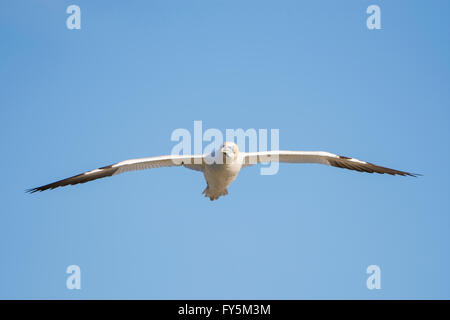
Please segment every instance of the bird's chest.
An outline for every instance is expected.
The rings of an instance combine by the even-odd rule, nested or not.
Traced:
[[[236,163],[228,165],[222,164],[214,164],[206,166],[204,172],[205,178],[208,184],[212,188],[219,189],[226,188],[229,184],[235,180],[239,172],[240,168],[239,164]]]

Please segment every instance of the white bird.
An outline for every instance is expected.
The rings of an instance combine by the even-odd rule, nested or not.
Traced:
[[[27,192],[32,193],[69,185],[73,185],[111,176],[130,171],[162,167],[181,166],[203,172],[207,185],[203,193],[212,201],[228,194],[227,188],[236,178],[242,168],[258,163],[264,163],[276,161],[283,163],[316,163],[363,172],[417,177],[419,175],[379,166],[371,163],[322,151],[271,151],[247,153],[239,151],[238,146],[232,142],[225,142],[218,151],[207,155],[173,155],[126,160],[115,164],[103,167],[52,183],[27,190]]]

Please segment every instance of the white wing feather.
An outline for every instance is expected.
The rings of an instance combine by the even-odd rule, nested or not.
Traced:
[[[188,155],[171,155],[167,156],[163,156],[146,158],[133,159],[124,161],[111,165],[92,170],[75,176],[42,186],[27,190],[27,192],[32,193],[69,185],[73,185],[111,176],[130,171],[162,167],[183,166],[193,170],[203,171],[204,160],[203,159],[203,155],[194,155],[196,156]]]
[[[328,165],[363,172],[396,175],[417,177],[419,175],[403,171],[387,168],[353,158],[338,155],[327,152],[319,151],[267,151],[265,152],[243,153],[243,167],[252,165],[258,163],[262,163],[275,161],[285,163],[314,163]]]

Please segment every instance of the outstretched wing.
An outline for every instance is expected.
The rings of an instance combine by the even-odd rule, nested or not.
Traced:
[[[244,153],[243,166],[249,166],[258,163],[272,162],[275,161],[286,163],[316,163],[363,172],[396,175],[417,177],[420,174],[415,174],[403,171],[387,168],[353,158],[341,156],[326,152],[318,151],[268,151],[264,152]]]
[[[202,155],[191,156],[177,155],[172,155],[168,156],[164,156],[145,158],[133,159],[124,161],[80,174],[42,186],[27,190],[27,192],[32,193],[69,185],[73,185],[119,174],[124,172],[154,168],[177,166],[184,166],[190,169],[201,171],[203,170],[204,161]]]

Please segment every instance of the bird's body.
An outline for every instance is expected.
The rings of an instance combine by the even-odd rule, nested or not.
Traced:
[[[207,185],[203,192],[211,201],[216,200],[220,197],[228,194],[227,188],[237,177],[242,168],[258,163],[265,162],[306,163],[315,163],[364,172],[417,177],[417,174],[387,168],[363,161],[326,152],[318,151],[272,151],[248,153],[239,151],[237,145],[231,142],[225,142],[219,150],[207,155],[174,155],[127,160],[108,166],[103,167],[46,185],[27,190],[31,193],[52,189],[63,186],[84,183],[93,180],[118,174],[129,171],[161,167],[182,166],[194,170],[203,172]]]
[[[212,200],[216,200],[221,196],[228,194],[227,188],[237,177],[242,166],[242,162],[238,159],[230,163],[218,164],[214,163],[214,164],[205,165],[204,172],[204,176],[207,183],[207,186],[203,193]]]
[[[240,154],[237,146],[233,143],[225,143],[217,152],[215,151],[211,154],[205,157],[202,169],[207,185],[203,193],[207,197],[211,200],[215,200],[222,196],[227,195],[228,193],[227,187],[236,179],[242,166],[243,162],[242,154]]]

